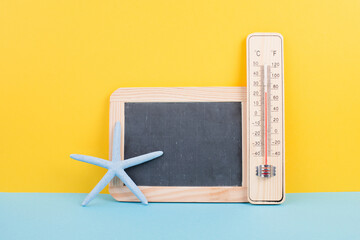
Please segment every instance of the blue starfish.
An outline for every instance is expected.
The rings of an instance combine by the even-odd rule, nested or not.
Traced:
[[[100,181],[94,188],[86,197],[82,203],[83,206],[86,206],[115,176],[119,177],[121,180],[131,191],[144,205],[149,203],[144,195],[124,170],[127,168],[149,161],[162,155],[164,153],[161,151],[157,151],[142,155],[122,161],[120,153],[121,131],[120,122],[116,122],[114,132],[113,138],[113,142],[112,161],[105,160],[103,159],[90,156],[75,154],[71,154],[70,157],[76,160],[92,164],[108,169],[108,171]]]

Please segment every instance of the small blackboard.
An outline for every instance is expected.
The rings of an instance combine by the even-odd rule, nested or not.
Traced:
[[[121,139],[121,146],[122,160],[159,150],[164,152],[163,156],[140,165],[125,170],[150,202],[247,202],[247,164],[246,97],[247,93],[245,87],[176,87],[174,88],[119,88],[110,96],[110,119],[109,123],[110,139],[110,160],[112,149],[112,134],[116,122],[120,121],[122,134]],[[109,192],[117,201],[139,201],[136,197],[117,177],[110,182]]]
[[[133,157],[150,152],[160,150],[164,152],[163,156],[157,159],[141,165],[128,169],[127,172],[137,185],[146,186],[242,186],[242,133],[241,102],[235,102],[151,102],[143,103],[125,103],[125,159]]]

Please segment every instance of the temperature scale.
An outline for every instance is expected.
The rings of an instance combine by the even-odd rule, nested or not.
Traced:
[[[277,204],[284,201],[284,134],[284,91],[283,56],[283,37],[277,33],[253,33],[247,37],[247,78],[248,100],[247,110],[248,132],[248,196],[250,203],[259,204]]]

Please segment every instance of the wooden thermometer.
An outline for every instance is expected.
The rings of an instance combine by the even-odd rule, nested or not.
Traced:
[[[277,33],[253,33],[248,36],[247,41],[247,73],[248,105],[247,109],[248,125],[248,194],[249,202],[256,204],[278,204],[283,202],[285,195],[284,172],[285,168],[284,163],[285,158],[284,149],[284,81],[283,58],[283,38],[281,34]]]

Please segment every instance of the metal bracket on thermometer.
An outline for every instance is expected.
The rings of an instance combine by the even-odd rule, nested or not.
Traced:
[[[276,175],[276,167],[271,165],[260,165],[256,167],[256,176],[260,177],[269,178],[267,177],[272,177]]]

